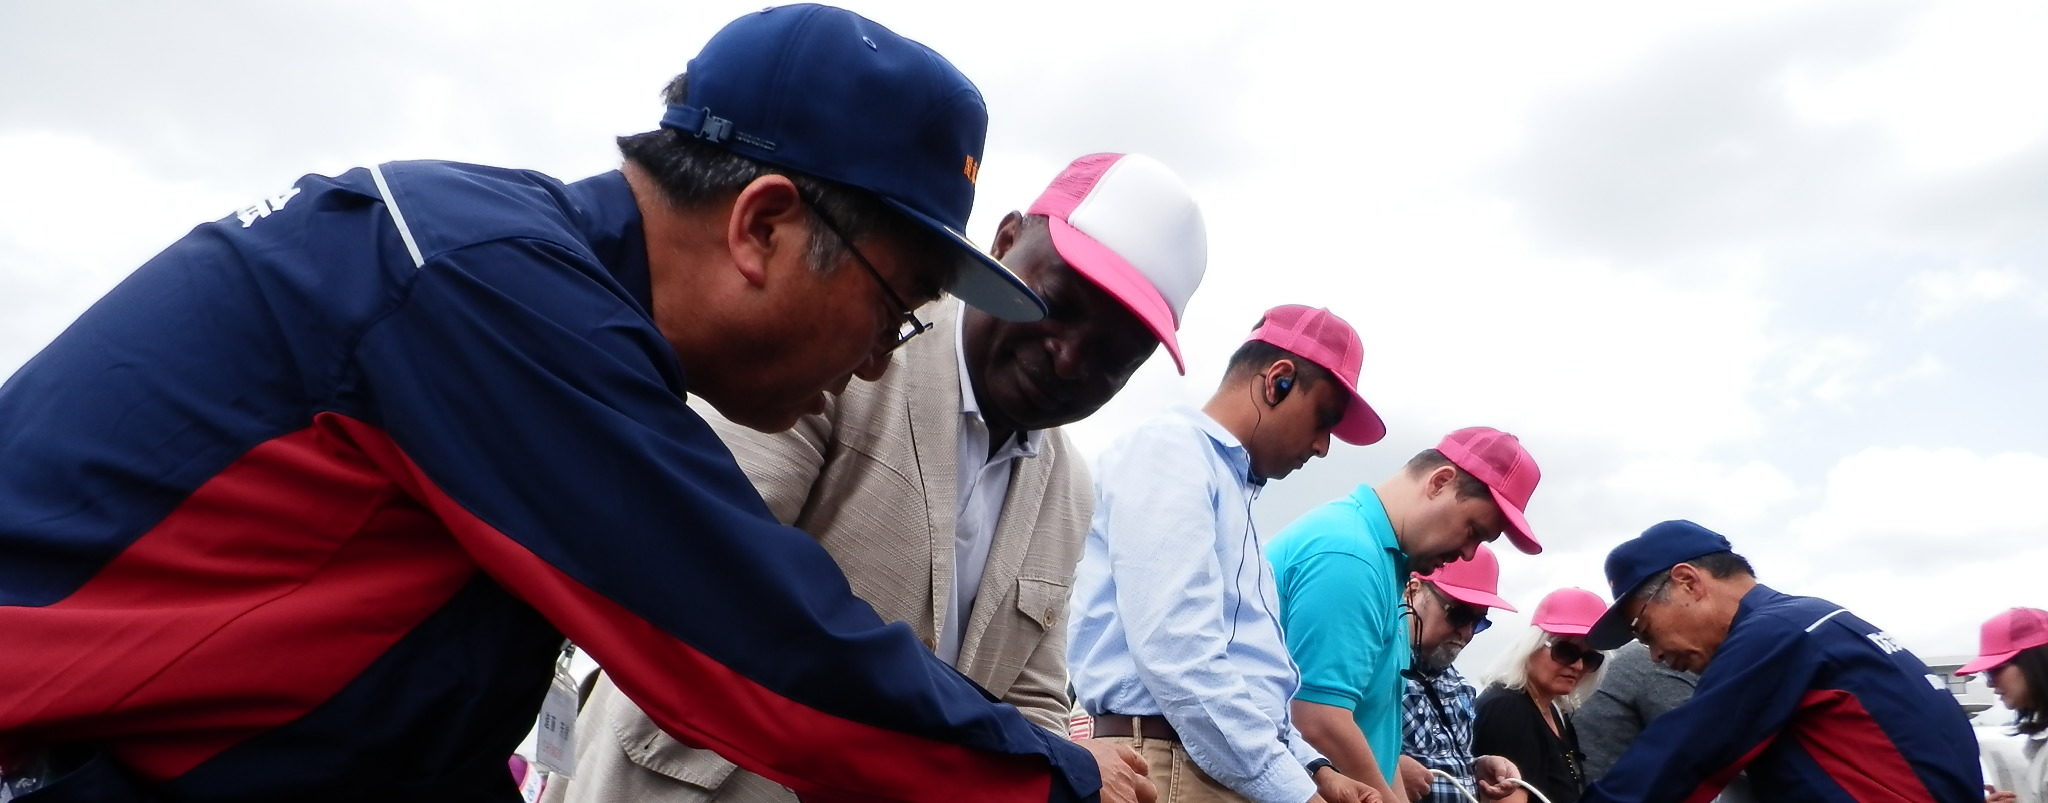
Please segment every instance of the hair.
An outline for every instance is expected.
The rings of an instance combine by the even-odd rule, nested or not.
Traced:
[[[660,127],[652,131],[619,137],[615,140],[624,159],[649,173],[672,206],[691,211],[731,196],[765,175],[785,175],[802,193],[811,222],[806,252],[807,265],[821,273],[829,272],[848,248],[828,227],[820,225],[813,202],[852,239],[873,235],[905,244],[912,255],[949,247],[938,236],[891,208],[871,193],[801,172],[783,168],[734,153],[718,145],[674,129]],[[672,79],[661,93],[665,104],[686,104],[688,81],[686,72]],[[918,274],[929,275],[936,266],[918,264]]]
[[[1468,472],[1460,468],[1439,450],[1432,448],[1422,451],[1409,460],[1404,469],[1412,475],[1419,477],[1426,476],[1440,467],[1449,466],[1455,471],[1456,481],[1456,498],[1461,500],[1471,498],[1490,498],[1490,490],[1486,484]]]
[[[1739,574],[1748,577],[1756,576],[1752,566],[1746,558],[1731,551],[1720,551],[1681,561],[1681,564],[1690,564],[1718,579],[1726,578]],[[1660,601],[1667,598],[1671,581],[1670,570],[1665,570],[1652,576],[1630,596],[1650,601]]]
[[[1496,656],[1482,677],[1481,688],[1498,685],[1514,691],[1526,691],[1528,680],[1528,665],[1531,660],[1550,660],[1540,654],[1548,650],[1547,640],[1556,635],[1532,625],[1505,650]],[[1612,651],[1601,651],[1607,658],[1599,668],[1585,672],[1572,693],[1555,700],[1560,709],[1568,713],[1575,710],[1594,694],[1613,656]]]
[[[1332,376],[1327,369],[1288,350],[1264,341],[1247,340],[1230,356],[1225,375],[1226,379],[1235,379],[1256,374],[1263,374],[1273,363],[1283,359],[1292,361],[1296,366],[1294,392],[1305,392],[1321,382],[1332,380]],[[1253,330],[1265,324],[1263,315]]]
[[[2048,645],[2039,645],[2021,651],[2005,664],[1993,668],[1990,672],[1997,672],[2007,665],[2012,665],[2020,672],[2027,691],[2028,705],[2016,712],[2015,728],[2017,733],[2032,736],[2048,731]]]

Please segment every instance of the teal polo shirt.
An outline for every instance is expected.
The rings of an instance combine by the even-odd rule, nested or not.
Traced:
[[[1315,508],[1282,530],[1266,548],[1277,584],[1283,630],[1288,648],[1302,675],[1297,699],[1350,709],[1389,784],[1393,784],[1402,737],[1402,672],[1411,662],[1410,630],[1401,611],[1401,592],[1409,573],[1407,557],[1400,549],[1391,521],[1373,487],[1361,484],[1352,494]],[[1354,768],[1338,767],[1342,772],[1357,773]]]

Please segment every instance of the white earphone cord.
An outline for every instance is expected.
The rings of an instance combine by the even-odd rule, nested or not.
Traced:
[[[1431,768],[1430,773],[1451,783],[1465,798],[1473,803],[1482,803],[1458,778],[1442,770]],[[1521,779],[1515,778],[1506,782],[1517,785],[1528,791],[1533,798],[1541,803],[1551,803],[1551,801],[1532,785]]]

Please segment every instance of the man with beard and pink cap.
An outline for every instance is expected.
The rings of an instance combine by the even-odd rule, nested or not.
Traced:
[[[1402,672],[1404,680],[1402,744],[1398,775],[1410,800],[1432,803],[1462,803],[1465,793],[1460,787],[1494,793],[1514,791],[1503,780],[1521,776],[1514,763],[1498,756],[1473,756],[1473,736],[1475,691],[1453,663],[1472,639],[1490,628],[1489,609],[1518,610],[1499,594],[1499,561],[1490,548],[1481,545],[1471,559],[1447,563],[1428,575],[1411,574],[1403,595],[1407,610],[1411,612],[1412,667]],[[1431,775],[1432,768],[1456,777],[1456,783]]]
[[[1096,736],[1120,740],[1141,752],[1166,801],[1356,802],[1374,799],[1370,787],[1329,769],[1329,761],[1302,738],[1290,721],[1289,703],[1299,683],[1278,624],[1274,584],[1250,516],[1250,504],[1262,486],[1327,453],[1331,437],[1366,445],[1383,438],[1385,426],[1357,391],[1364,346],[1352,327],[1327,310],[1288,304],[1268,311],[1230,360],[1221,383],[1202,410],[1182,409],[1129,430],[1098,460],[1097,505],[1075,580],[1069,650],[1075,688]]]
[[[1060,173],[1027,212],[1010,212],[999,224],[990,252],[1045,300],[1049,312],[1042,322],[1010,323],[946,298],[917,311],[933,330],[897,349],[880,381],[853,383],[819,414],[804,417],[787,432],[762,433],[704,412],[777,518],[815,536],[843,570],[855,593],[887,620],[903,622],[938,656],[1035,724],[1064,737],[1069,709],[1064,623],[1067,592],[1093,506],[1086,465],[1058,427],[1085,418],[1111,399],[1160,345],[1181,366],[1176,333],[1183,310],[1206,270],[1206,236],[1198,206],[1174,171],[1142,154],[1099,153],[1078,158]],[[579,754],[574,779],[557,779],[546,794],[549,801],[789,801],[791,792],[707,750],[694,750],[665,735],[607,681],[600,681],[579,721]]]
[[[1402,739],[1403,677],[1411,658],[1411,635],[1403,609],[1402,589],[1410,572],[1428,574],[1451,562],[1474,557],[1480,545],[1505,535],[1522,553],[1535,554],[1542,550],[1523,515],[1541,475],[1536,462],[1515,436],[1488,427],[1471,427],[1448,434],[1435,448],[1423,450],[1378,487],[1362,483],[1353,493],[1311,510],[1279,533],[1267,550],[1278,584],[1282,630],[1303,682],[1292,704],[1293,718],[1309,741],[1346,774],[1372,784],[1388,800],[1404,799],[1392,791]]]

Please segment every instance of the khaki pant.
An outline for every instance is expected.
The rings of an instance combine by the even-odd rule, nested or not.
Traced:
[[[1178,743],[1168,740],[1139,736],[1127,737],[1100,737],[1101,741],[1128,744],[1145,759],[1148,765],[1148,777],[1159,790],[1159,803],[1249,803],[1247,799],[1216,781],[1200,768]]]

